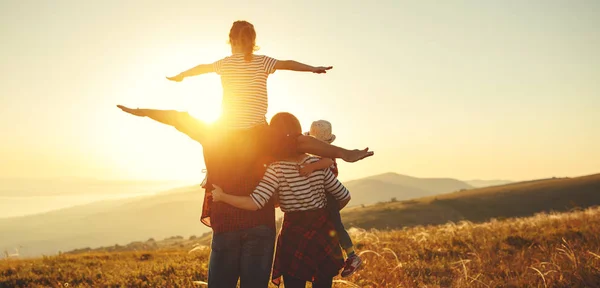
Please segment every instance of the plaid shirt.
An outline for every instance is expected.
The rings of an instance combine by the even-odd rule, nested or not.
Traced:
[[[265,225],[275,229],[275,221],[274,200],[269,202],[261,209],[257,211],[250,211],[239,209],[224,203],[213,203],[209,192],[213,190],[213,184],[220,186],[229,194],[241,196],[249,196],[261,180],[266,170],[266,166],[275,160],[282,158],[297,150],[297,135],[290,135],[284,136],[273,132],[266,123],[249,129],[221,129],[218,123],[208,126],[203,122],[192,117],[186,112],[178,112],[166,111],[164,117],[170,117],[168,123],[203,146],[204,159],[208,172],[203,186],[206,190],[200,219],[202,223],[212,228],[214,233],[234,231]]]
[[[213,190],[212,184],[216,184],[229,194],[240,196],[249,196],[261,180],[268,164],[285,154],[296,150],[296,135],[279,137],[273,134],[268,126],[265,125],[246,130],[234,130],[230,133],[223,134],[203,141],[205,163],[208,171],[205,191],[209,192]],[[214,233],[234,231],[265,225],[275,229],[275,211],[274,200],[269,201],[263,208],[257,211],[250,211],[236,208],[228,204],[219,202],[212,203],[212,198],[208,192],[204,199],[201,220],[203,224],[212,227]]]

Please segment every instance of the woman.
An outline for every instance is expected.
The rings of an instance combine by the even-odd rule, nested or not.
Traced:
[[[316,171],[307,176],[301,176],[298,169],[303,165],[316,162],[320,159],[303,153],[294,152],[284,156],[281,160],[270,164],[261,181],[250,196],[238,196],[226,194],[221,188],[215,185],[212,195],[215,202],[224,202],[237,208],[249,210],[258,210],[269,203],[272,197],[277,196],[281,210],[285,213],[283,226],[278,239],[272,277],[272,282],[278,285],[282,276],[286,288],[305,287],[307,281],[312,283],[314,288],[331,287],[333,278],[343,266],[343,259],[339,243],[334,233],[335,229],[330,219],[326,208],[327,204],[326,193],[333,195],[340,203],[340,207],[344,207],[350,200],[350,194],[329,169]],[[301,133],[302,129],[297,118],[290,113],[279,113],[272,118],[270,126],[276,131],[284,135],[295,135]]]

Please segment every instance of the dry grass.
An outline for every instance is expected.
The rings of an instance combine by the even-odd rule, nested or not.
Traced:
[[[542,214],[527,218],[519,218],[475,224],[469,222],[451,223],[439,226],[417,227],[388,231],[369,231],[353,229],[352,233],[359,252],[364,261],[364,268],[351,277],[336,280],[335,287],[600,287],[600,208],[591,208],[586,210],[559,214]],[[206,278],[208,249],[194,250],[175,249],[144,252],[95,252],[72,255],[63,255],[27,260],[7,259],[0,261],[0,287],[96,287],[100,286],[117,287],[203,287]]]

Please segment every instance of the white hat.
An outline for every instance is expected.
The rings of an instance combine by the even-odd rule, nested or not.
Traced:
[[[331,123],[325,120],[317,120],[319,121],[314,121],[311,126],[310,130],[307,134],[327,143],[331,144],[336,138],[336,137],[332,132],[332,127]]]

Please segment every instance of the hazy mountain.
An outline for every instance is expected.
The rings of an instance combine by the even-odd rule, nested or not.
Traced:
[[[102,246],[128,243],[135,240],[153,238],[160,239],[177,235],[186,236],[199,235],[210,230],[199,221],[203,196],[203,190],[198,186],[177,189],[156,195],[119,200],[105,201],[34,215],[14,218],[0,219],[0,230],[3,234],[0,238],[0,250],[11,250],[22,245],[21,251],[22,256],[28,256],[44,254],[54,254],[60,251],[68,251],[76,248]]]
[[[103,201],[30,216],[0,219],[0,230],[2,234],[0,241],[0,249],[11,250],[22,245],[21,254],[26,255],[53,254],[58,252],[87,247],[109,246],[117,244],[123,245],[135,241],[143,241],[149,238],[161,239],[174,236],[188,237],[208,232],[209,228],[200,223],[199,219],[204,192],[199,186],[190,186],[161,193],[151,196],[144,196],[119,200]],[[393,198],[402,200],[434,195],[472,188],[469,184],[453,179],[434,179],[418,178],[391,173],[387,173],[345,183],[353,195],[352,206],[388,201]],[[101,186],[109,193],[112,186],[105,184]]]
[[[393,197],[398,201],[453,192],[473,188],[471,185],[455,179],[445,178],[419,178],[393,173],[386,173],[357,180],[349,181],[344,183],[350,191],[352,195],[351,206],[372,204],[377,202],[390,201]]]
[[[536,213],[552,211],[565,211],[575,208],[583,208],[600,205],[600,174],[574,178],[561,178],[543,179],[475,189],[405,201],[389,202],[363,207],[351,207],[343,210],[342,217],[347,227],[353,226],[367,229],[372,228],[384,229],[389,228],[398,228],[419,225],[433,225],[444,224],[450,221],[457,223],[463,220],[482,222],[495,218],[520,217],[530,216]]]

